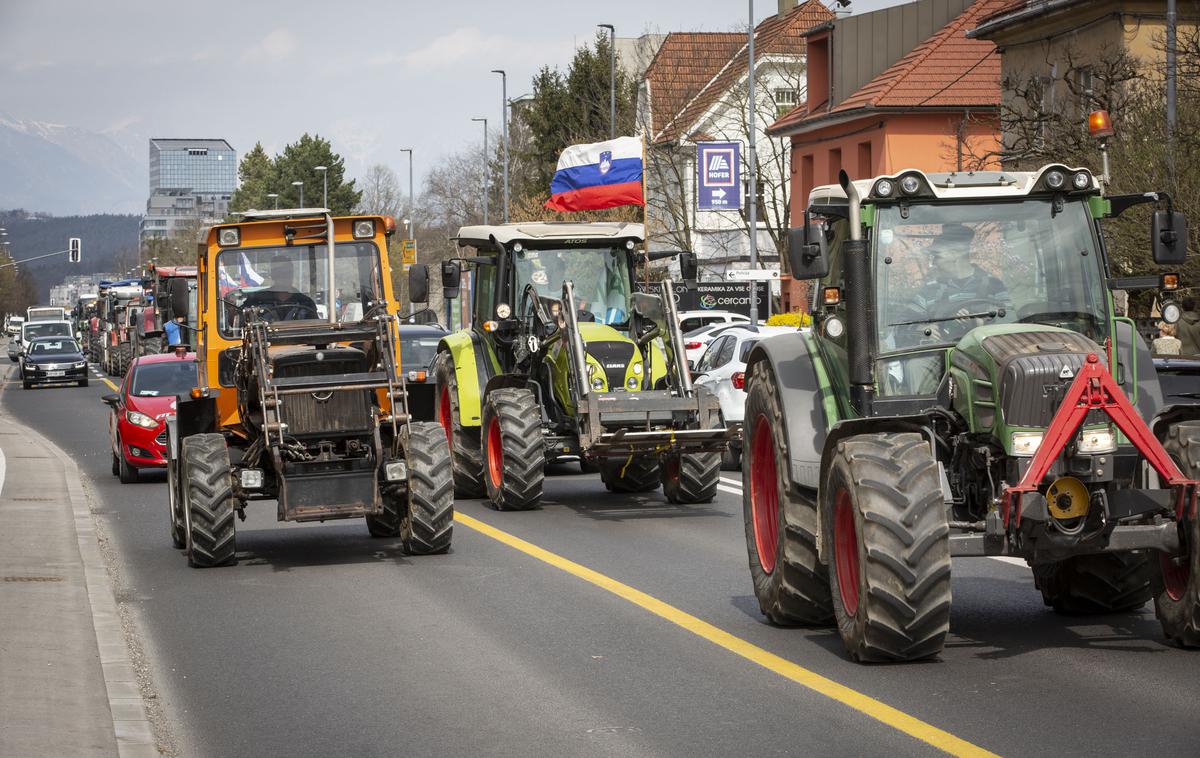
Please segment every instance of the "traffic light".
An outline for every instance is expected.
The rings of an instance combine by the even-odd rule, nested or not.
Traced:
[[[74,263],[79,263],[81,260],[81,239],[73,237],[69,239],[69,262]]]

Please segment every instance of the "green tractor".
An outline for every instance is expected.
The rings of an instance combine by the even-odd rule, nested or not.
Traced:
[[[598,470],[607,489],[617,493],[646,492],[661,486],[671,503],[711,502],[719,480],[720,456],[735,433],[720,426],[716,396],[692,386],[669,280],[660,284],[658,294],[637,292],[633,271],[644,262],[642,225],[629,223],[535,223],[463,227],[456,240],[472,254],[442,264],[442,291],[447,298],[458,297],[463,264],[473,270],[472,328],[442,338],[433,373],[438,390],[437,418],[446,430],[452,451],[456,495],[463,497],[488,497],[497,509],[526,510],[540,505],[546,464],[578,456],[585,471]],[[682,254],[685,278],[694,277],[694,256]]]
[[[1161,192],[1106,197],[1090,171],[1052,164],[1034,172],[902,173],[815,188],[801,228],[790,231],[788,258],[795,277],[812,280],[812,332],[761,340],[748,358],[746,377],[744,516],[750,569],[761,611],[778,624],[836,625],[850,656],[859,661],[907,661],[938,655],[950,622],[952,556],[1014,556],[1027,561],[1046,604],[1061,613],[1111,613],[1139,608],[1152,598],[1166,637],[1182,646],[1200,647],[1200,525],[1195,508],[1200,465],[1200,408],[1164,405],[1149,350],[1129,319],[1115,316],[1111,290],[1158,289],[1165,321],[1180,315],[1170,293],[1179,276],[1119,277],[1112,275],[1099,223],[1141,203],[1153,203],[1152,248],[1156,264],[1178,265],[1186,259],[1186,222]]]

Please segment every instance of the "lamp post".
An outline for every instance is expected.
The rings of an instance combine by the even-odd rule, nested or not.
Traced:
[[[273,199],[274,203],[274,209],[278,210],[279,197],[278,193],[269,193],[265,196],[268,198]]]
[[[408,154],[409,164],[409,212],[411,223],[408,239],[415,239],[415,203],[415,199],[413,193],[413,149],[409,148],[399,150]]]
[[[488,196],[489,192],[488,151],[488,118],[476,117],[470,120],[483,123],[484,137],[483,151],[484,155],[483,194],[483,222],[485,226],[489,223],[489,207]]]
[[[758,224],[757,217],[756,137],[755,53],[754,49],[755,33],[753,0],[748,0],[749,8],[748,52],[748,152],[749,196],[748,200],[749,220],[749,269],[754,270],[758,268],[757,239]],[[757,281],[750,280],[749,308],[750,324],[755,325],[758,319],[757,294]],[[768,283],[768,298],[770,295],[770,287]]]
[[[609,30],[610,36],[610,139],[615,139],[616,135],[616,111],[615,48],[615,27],[611,24],[599,24],[598,27]]]
[[[502,125],[504,150],[503,155],[503,223],[509,223],[509,151],[507,87],[506,74],[505,70],[492,70],[492,73],[499,73],[502,78]]]
[[[322,207],[328,209],[329,207],[328,203],[327,184],[327,167],[322,165],[314,167],[314,170],[321,172],[322,176],[323,194],[323,202]]]
[[[303,181],[297,180],[299,181],[293,181],[292,185],[299,188],[299,207],[304,208],[304,196]]]

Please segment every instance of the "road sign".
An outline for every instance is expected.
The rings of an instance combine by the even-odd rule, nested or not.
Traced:
[[[409,239],[405,239],[401,241],[402,264],[406,268],[417,262],[415,240]]]
[[[697,168],[697,193],[698,209],[704,211],[736,211],[742,208],[741,172],[740,154],[741,150],[741,142],[699,142],[697,146],[696,164]]]
[[[761,269],[731,269],[726,272],[726,280],[733,282],[764,281],[769,281],[778,280],[780,276],[779,270]]]
[[[79,263],[81,260],[81,238],[73,237],[69,239],[68,251],[69,255],[69,262],[74,263]]]

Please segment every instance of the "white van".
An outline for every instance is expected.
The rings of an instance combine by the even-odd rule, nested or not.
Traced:
[[[27,309],[26,322],[41,321],[62,321],[66,320],[66,309],[61,307],[41,306],[32,306]]]

